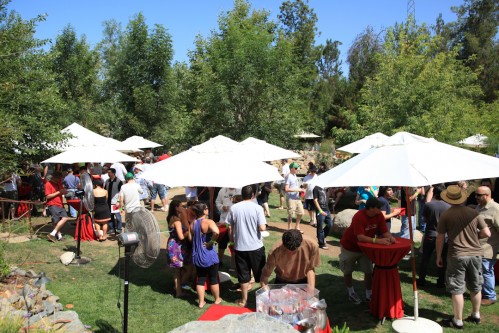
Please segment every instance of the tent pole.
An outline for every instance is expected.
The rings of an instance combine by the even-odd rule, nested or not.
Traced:
[[[415,253],[413,237],[413,227],[412,229],[413,222],[415,223],[417,222],[412,220],[413,213],[411,207],[412,205],[410,201],[411,194],[409,192],[411,187],[406,187],[405,193],[406,195],[407,210],[409,226],[409,230],[411,243],[411,258],[412,274],[412,278],[414,297],[414,320],[417,320],[419,315],[418,312],[418,293],[416,279],[416,268]]]

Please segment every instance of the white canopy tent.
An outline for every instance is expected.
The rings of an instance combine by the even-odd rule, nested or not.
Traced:
[[[484,135],[480,134],[477,134],[466,138],[459,141],[459,144],[468,147],[480,148],[484,147],[488,147],[488,142],[487,144],[488,137]]]
[[[484,178],[491,178],[499,176],[499,159],[471,151],[405,132],[400,132],[385,140],[380,144],[352,158],[312,180],[313,184],[323,187],[354,186],[365,186],[369,185],[414,187],[461,180]],[[411,329],[405,332],[421,332],[423,327],[430,327],[435,323],[423,318],[418,318],[418,303],[417,288],[415,280],[415,264],[414,249],[412,245],[412,264],[414,297],[415,301],[414,312],[414,317],[408,325]],[[399,320],[403,330],[407,329],[404,320]],[[409,229],[412,240],[412,229],[410,225]],[[409,224],[413,223],[409,213]]]
[[[241,147],[241,151],[261,161],[271,161],[290,158],[297,158],[301,156],[294,152],[266,142],[266,141],[257,139],[252,137],[250,137],[239,143]]]
[[[309,139],[318,138],[322,137],[313,133],[302,132],[302,133],[294,135],[293,136],[293,137],[303,139]]]
[[[282,178],[279,174],[276,168],[263,162],[248,159],[244,160],[234,158],[230,156],[230,153],[201,153],[189,150],[154,164],[143,173],[143,178],[173,187],[178,186],[233,187],[238,188],[247,185],[268,181],[281,180]]]
[[[372,148],[348,160],[314,179],[314,183],[322,187],[353,186],[366,186],[370,185],[383,186],[420,186],[453,181],[483,178],[499,177],[499,159],[486,155],[439,142],[434,139],[425,138],[404,132],[400,132],[386,140],[377,147]]]
[[[72,137],[65,141],[60,143],[61,150],[79,147],[103,147],[123,152],[141,152],[141,150],[137,148],[123,143],[117,140],[103,136],[92,131],[76,123],[74,123],[60,131],[64,134],[70,134]]]
[[[108,148],[102,147],[73,147],[42,162],[43,163],[63,163],[68,164],[86,162],[112,163],[117,162],[134,162],[138,161],[138,160],[125,154]]]
[[[378,132],[371,135],[365,137],[361,139],[339,148],[337,150],[346,152],[351,153],[361,153],[373,147],[378,145],[388,138],[385,134]]]
[[[140,136],[131,136],[122,142],[128,146],[138,148],[138,149],[145,148],[155,148],[163,146],[163,145],[157,143],[144,138]]]
[[[241,145],[237,142],[224,136],[220,135],[192,148],[191,149],[154,164],[144,172],[143,177],[150,180],[173,187],[178,186],[236,187],[240,187],[251,184],[282,179],[276,168],[245,154],[241,149]]]

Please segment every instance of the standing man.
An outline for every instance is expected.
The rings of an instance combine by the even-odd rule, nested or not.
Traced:
[[[226,225],[227,221],[227,217],[230,209],[233,204],[233,197],[238,194],[241,194],[240,189],[224,187],[220,189],[216,198],[215,203],[216,207],[220,213],[219,222],[216,223],[219,228]],[[218,242],[218,255],[219,259],[220,267],[222,267],[223,258],[225,250],[227,247],[230,239],[229,234],[229,228],[227,228],[227,232],[220,236]]]
[[[140,199],[140,195],[143,191],[140,185],[135,182],[134,177],[134,173],[129,172],[125,175],[125,179],[127,183],[122,186],[119,193],[119,204],[118,208],[123,208],[127,214],[133,212],[137,209],[141,207]]]
[[[227,221],[230,225],[231,239],[234,243],[236,266],[238,280],[241,287],[242,297],[235,303],[242,307],[246,306],[248,294],[249,284],[252,272],[256,282],[260,282],[261,273],[266,262],[265,249],[263,244],[261,232],[266,230],[266,221],[262,207],[253,202],[254,193],[252,185],[248,185],[241,188],[242,201],[232,206],[227,217]]]
[[[285,190],[285,181],[280,184],[279,190],[280,200],[280,206],[276,209],[283,210],[284,208],[284,198],[286,193]],[[290,167],[287,159],[282,159],[281,162],[282,165],[281,170],[281,175],[285,180],[290,171]]]
[[[362,301],[354,290],[352,282],[352,273],[356,265],[364,272],[365,292],[366,301],[370,301],[372,293],[372,278],[373,266],[371,261],[366,255],[362,253],[358,244],[360,242],[374,243],[388,245],[394,243],[395,239],[387,229],[384,216],[381,212],[382,203],[376,198],[372,197],[366,200],[365,208],[360,210],[353,216],[351,225],[347,229],[341,239],[341,251],[339,257],[339,262],[340,268],[344,275],[344,279],[349,295],[349,300],[356,304],[361,304]],[[376,236],[381,234],[380,239]]]
[[[45,195],[47,200],[46,205],[51,215],[53,223],[56,223],[56,225],[51,233],[46,236],[52,242],[54,242],[62,240],[62,235],[60,231],[64,224],[67,222],[68,218],[67,213],[63,205],[63,196],[68,192],[62,185],[62,172],[57,170],[48,178],[52,178],[45,183]]]
[[[305,196],[305,208],[308,212],[310,217],[310,225],[315,227],[317,223],[316,214],[316,206],[315,206],[313,193],[314,185],[307,183],[311,180],[317,177],[317,167],[312,164],[309,169],[309,173],[303,178],[303,182],[306,189]]]
[[[481,239],[481,246],[484,252],[482,260],[482,266],[484,282],[482,289],[482,296],[481,305],[488,306],[496,303],[497,297],[495,290],[495,281],[494,266],[496,262],[496,255],[499,250],[499,204],[492,199],[492,194],[491,189],[487,186],[481,186],[476,190],[475,194],[478,204],[476,208],[479,214],[483,217],[489,228],[491,234],[488,239]]]
[[[149,191],[148,181],[146,179],[142,178],[142,173],[143,169],[141,164],[137,164],[136,166],[135,164],[133,171],[135,179],[135,182],[141,187],[142,191],[140,194],[140,199],[139,197],[142,206],[145,206],[146,202],[150,198]]]
[[[434,187],[430,187],[427,193],[433,197],[433,199],[425,204],[422,213],[427,223],[424,235],[423,244],[423,257],[420,264],[417,283],[419,288],[426,285],[426,280],[427,270],[430,263],[430,259],[435,249],[437,236],[437,229],[440,219],[441,214],[451,207],[450,205],[441,199],[441,194],[445,189],[443,185],[435,185]],[[447,249],[447,242],[444,241],[442,256],[442,267],[438,267],[437,289],[445,287],[445,277]]]
[[[115,174],[117,178],[123,182],[125,182],[125,176],[127,172],[127,170],[125,166],[120,162],[115,162],[115,163],[111,165],[111,168],[115,169]]]
[[[452,298],[453,312],[453,318],[442,321],[444,325],[459,329],[463,329],[463,320],[464,296],[465,288],[468,287],[472,304],[472,313],[466,320],[476,324],[480,323],[480,313],[481,291],[483,282],[482,271],[482,257],[483,251],[480,244],[480,239],[490,237],[490,231],[482,216],[475,210],[461,205],[467,200],[467,194],[456,185],[450,185],[441,194],[441,199],[448,203],[452,206],[440,215],[440,219],[437,229],[438,233],[436,243],[437,257],[436,262],[438,267],[443,267],[442,252],[446,233],[448,237],[448,247],[446,277],[446,287]]]
[[[329,207],[326,193],[324,189],[316,185],[313,189],[313,200],[317,213],[317,237],[320,249],[328,250],[325,239],[328,235],[333,224]]]
[[[378,200],[384,205],[381,207],[381,211],[384,216],[388,231],[391,232],[391,218],[400,214],[400,209],[396,208],[392,210],[389,200],[393,198],[393,188],[388,186],[380,186],[378,194]]]
[[[266,264],[262,272],[261,279],[262,286],[267,285],[270,276],[275,269],[276,275],[274,284],[298,284],[307,283],[311,288],[315,288],[316,277],[314,268],[320,265],[320,258],[318,246],[314,241],[306,236],[304,238],[298,230],[288,230],[283,233],[281,241],[276,243],[269,253]]]
[[[80,183],[80,179],[76,176],[73,173],[72,167],[67,169],[67,174],[62,183],[65,188],[67,191],[66,196],[65,194],[66,199],[70,199],[74,198],[76,190],[78,189]],[[71,217],[74,218],[78,215],[76,209],[69,205],[69,212]]]
[[[290,171],[285,180],[285,190],[287,199],[288,219],[288,231],[291,227],[292,219],[295,214],[296,220],[295,229],[300,230],[300,222],[304,212],[303,204],[299,195],[306,190],[300,188],[296,174],[299,166],[295,161],[289,167]]]
[[[109,168],[108,171],[109,178],[105,181],[105,188],[108,192],[108,203],[111,209],[111,219],[109,223],[109,229],[108,233],[113,233],[117,234],[121,233],[122,229],[122,220],[120,212],[115,212],[118,207],[114,207],[119,201],[119,193],[121,189],[122,182],[116,175],[116,170],[113,168]]]

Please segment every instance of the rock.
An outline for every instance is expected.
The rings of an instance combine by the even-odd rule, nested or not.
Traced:
[[[50,302],[44,301],[43,302],[43,306],[48,315],[50,315],[54,313],[55,309],[55,304]]]
[[[47,303],[48,302],[55,303],[59,301],[61,299],[57,296],[53,295],[46,298]]]
[[[52,324],[55,328],[61,332],[70,333],[84,333],[88,332],[88,331],[80,320],[77,313],[73,311],[62,311],[64,312],[59,312],[46,318],[46,322]]]
[[[293,333],[298,332],[290,325],[262,313],[247,313],[239,315],[227,315],[216,321],[196,321],[190,322],[171,331],[171,333],[198,333],[196,332],[211,333],[227,332],[236,333],[255,333],[266,332]]]
[[[34,278],[38,276],[38,274],[32,270],[28,270],[25,275],[25,276],[30,278]]]
[[[24,276],[26,275],[26,271],[18,268],[16,268],[13,272],[14,274],[12,275],[17,275]]]
[[[354,214],[358,212],[358,210],[352,209],[346,209],[336,214],[333,225],[332,229],[332,232],[340,237],[343,236],[343,235],[346,230],[351,224]]]

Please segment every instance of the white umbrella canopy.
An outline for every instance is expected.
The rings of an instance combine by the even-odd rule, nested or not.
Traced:
[[[266,141],[257,139],[252,137],[250,137],[239,143],[241,151],[254,158],[261,161],[271,161],[290,158],[298,158],[301,156],[294,152],[266,142]]]
[[[60,131],[63,133],[71,134],[72,137],[65,141],[60,143],[59,147],[63,150],[80,147],[103,147],[124,152],[140,152],[141,150],[135,147],[129,146],[117,140],[103,136],[92,131],[76,123],[74,123]]]
[[[303,139],[319,138],[322,137],[313,133],[302,132],[302,133],[294,135],[293,136],[293,137]]]
[[[224,154],[230,152],[236,152],[239,148],[239,142],[226,137],[222,135],[219,135],[210,139],[201,144],[192,147],[190,150],[194,152],[201,153]]]
[[[476,147],[478,148],[483,147],[487,147],[489,146],[487,142],[488,138],[487,136],[481,134],[478,134],[471,136],[459,141],[459,144],[469,147]]]
[[[138,161],[138,160],[125,154],[108,148],[102,147],[75,147],[69,149],[46,160],[41,163],[61,163],[68,164],[84,162],[98,162],[103,163],[126,162],[134,162]]]
[[[350,153],[361,153],[373,147],[378,145],[388,138],[385,134],[378,132],[371,135],[365,137],[359,140],[353,142],[347,145],[341,147],[336,149],[338,150]]]
[[[143,178],[172,187],[181,186],[231,187],[241,187],[252,184],[269,181],[282,180],[276,168],[263,162],[255,160],[236,158],[229,152],[203,153],[197,152],[191,149],[162,161],[155,163],[142,174]]]
[[[315,178],[312,182],[322,187],[357,186],[407,186],[411,187],[463,180],[499,177],[499,159],[486,155],[439,142],[435,140],[417,136],[406,132],[399,132],[386,140],[378,146],[356,156]]]
[[[161,144],[151,141],[140,136],[132,136],[123,141],[123,143],[132,146],[130,147],[141,148],[155,148],[163,146]]]

